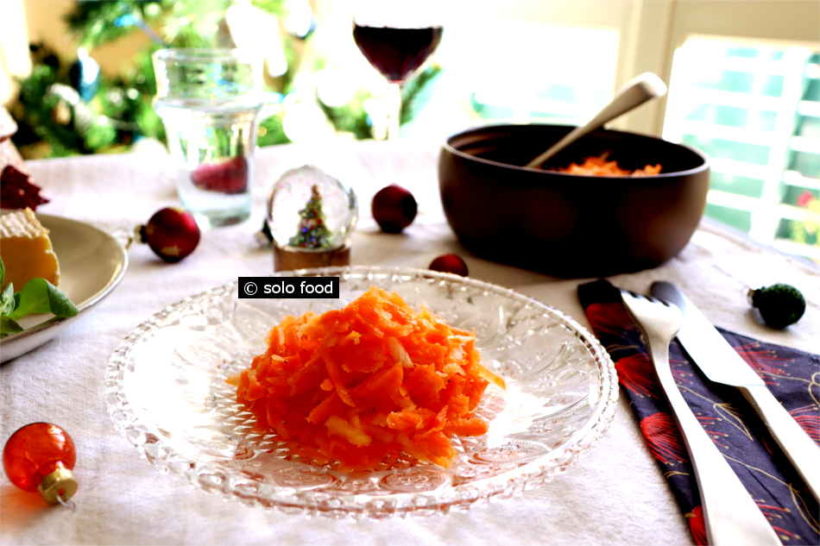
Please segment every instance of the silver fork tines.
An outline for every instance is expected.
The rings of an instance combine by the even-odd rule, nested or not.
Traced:
[[[682,324],[682,313],[677,307],[657,299],[622,290],[621,294],[624,303],[643,332],[658,378],[682,432],[692,463],[701,495],[706,529],[710,545],[714,546],[755,545],[776,545],[781,544],[774,531],[733,470],[702,427],[680,392],[673,377],[668,356],[669,345]]]

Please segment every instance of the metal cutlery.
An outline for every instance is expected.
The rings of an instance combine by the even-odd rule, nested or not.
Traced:
[[[758,545],[779,545],[780,542],[772,528],[729,464],[703,428],[681,394],[675,382],[669,363],[669,344],[678,331],[683,321],[682,313],[678,308],[656,299],[621,290],[624,303],[644,333],[658,378],[683,434],[700,491],[708,540],[711,546]]]
[[[678,307],[683,312],[683,321],[677,338],[698,367],[711,381],[738,388],[758,413],[779,445],[805,481],[816,498],[820,500],[820,449],[771,393],[757,373],[742,359],[697,307],[673,284],[666,282],[654,282],[651,287],[652,295]]]

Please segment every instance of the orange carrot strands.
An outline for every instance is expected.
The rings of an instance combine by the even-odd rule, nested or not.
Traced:
[[[570,174],[586,176],[602,176],[625,177],[633,176],[635,177],[656,175],[660,173],[662,168],[660,164],[650,165],[632,171],[621,168],[615,160],[608,160],[608,153],[604,153],[599,156],[587,157],[582,164],[573,163],[566,167],[555,169],[552,171]]]
[[[474,436],[486,433],[487,423],[473,414],[489,382],[504,388],[504,380],[481,365],[473,333],[449,326],[425,309],[417,313],[399,295],[374,287],[342,309],[318,315],[311,313],[298,317],[287,317],[269,331],[267,352],[255,357],[249,368],[227,381],[237,387],[237,400],[254,412],[260,427],[274,430],[301,457],[320,464],[337,461],[342,469],[363,470],[386,464],[408,455],[418,460],[449,467],[456,455],[451,436]]]

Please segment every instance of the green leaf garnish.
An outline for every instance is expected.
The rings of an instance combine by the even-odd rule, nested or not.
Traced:
[[[28,281],[21,291],[16,294],[17,306],[13,311],[7,314],[8,317],[15,320],[31,314],[51,313],[60,318],[68,317],[76,315],[78,311],[72,302],[58,289],[48,281],[42,278],[35,278]]]
[[[0,294],[0,316],[5,316],[12,312],[16,306],[16,302],[14,294],[14,288],[12,283],[9,283]]]
[[[59,318],[71,317],[77,314],[78,310],[65,294],[44,278],[34,278],[27,282],[21,291],[15,293],[13,284],[9,283],[0,293],[0,337],[24,331],[17,320],[28,315],[50,313]],[[0,257],[0,288],[5,283],[5,264]]]
[[[23,331],[23,328],[15,321],[5,316],[0,316],[0,337],[10,334],[17,333]]]

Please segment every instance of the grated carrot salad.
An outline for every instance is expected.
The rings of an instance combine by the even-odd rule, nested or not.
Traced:
[[[641,169],[631,171],[620,168],[615,160],[609,161],[607,152],[599,156],[587,157],[582,164],[573,163],[566,167],[555,169],[552,171],[570,174],[588,176],[618,176],[622,177],[635,176],[635,177],[655,175],[661,173],[661,164],[647,165]]]
[[[504,381],[481,365],[473,333],[448,326],[425,308],[417,312],[398,295],[373,287],[343,309],[286,317],[268,333],[268,350],[254,358],[250,367],[228,381],[237,386],[237,400],[253,411],[260,427],[274,430],[298,455],[320,464],[338,461],[346,470],[362,470],[397,461],[402,455],[448,467],[456,455],[451,436],[477,436],[487,432],[487,423],[473,414],[489,381],[504,388]]]

